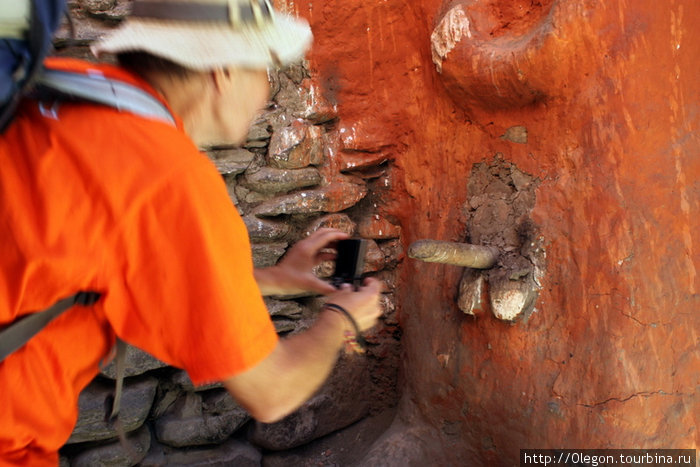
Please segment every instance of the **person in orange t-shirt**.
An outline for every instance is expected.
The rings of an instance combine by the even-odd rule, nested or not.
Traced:
[[[276,266],[254,270],[247,231],[215,167],[196,147],[221,142],[244,142],[251,121],[268,98],[267,68],[300,59],[311,42],[311,33],[306,23],[275,13],[266,0],[185,0],[160,2],[134,0],[132,16],[93,48],[96,53],[116,53],[121,67],[63,59],[46,61],[51,69],[78,71],[90,76],[115,78],[136,86],[155,97],[175,116],[174,124],[86,102],[57,102],[49,108],[42,102],[26,100],[0,141],[0,329],[28,314],[46,308],[80,290],[98,290],[102,298],[91,307],[72,307],[0,363],[0,465],[57,465],[59,449],[68,438],[77,419],[77,396],[96,374],[118,337],[163,361],[186,370],[196,385],[220,380],[236,400],[258,420],[276,422],[305,402],[327,378],[348,334],[372,328],[380,314],[380,282],[370,278],[356,291],[348,287],[338,290],[312,273],[312,267],[328,257],[325,248],[347,235],[334,229],[321,229],[292,247]],[[347,315],[332,307],[323,309],[311,329],[288,338],[278,339],[261,295],[298,293],[304,291],[326,294],[329,301],[347,311]]]

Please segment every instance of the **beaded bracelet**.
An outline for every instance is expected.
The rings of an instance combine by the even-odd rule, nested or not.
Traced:
[[[363,337],[362,337],[360,329],[356,321],[346,309],[334,303],[327,303],[322,307],[324,308],[341,313],[352,325],[354,329],[354,333],[347,330],[344,331],[344,341],[346,348],[356,353],[364,353],[366,349],[367,344]]]

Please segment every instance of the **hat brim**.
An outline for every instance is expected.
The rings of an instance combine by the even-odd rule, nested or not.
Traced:
[[[309,25],[305,22],[285,15],[277,14],[273,21],[262,25],[245,25],[235,29],[226,23],[208,23],[156,20],[141,18],[129,18],[119,27],[94,44],[91,48],[94,54],[142,51],[168,59],[187,68],[198,70],[206,70],[224,66],[237,66],[256,69],[268,68],[275,65],[284,65],[301,60],[311,44],[313,38]]]

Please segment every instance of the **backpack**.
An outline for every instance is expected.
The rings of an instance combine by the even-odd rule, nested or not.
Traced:
[[[11,123],[18,104],[23,97],[30,95],[60,100],[83,100],[108,106],[149,118],[162,120],[174,125],[175,121],[167,108],[151,95],[132,85],[110,78],[48,69],[44,64],[44,60],[52,48],[53,35],[65,10],[67,0],[3,0],[0,10],[0,133]]]
[[[0,131],[4,130],[11,120],[16,107],[22,96],[31,86],[42,68],[43,60],[51,49],[52,38],[66,7],[66,0],[14,0],[4,1],[0,9]]]

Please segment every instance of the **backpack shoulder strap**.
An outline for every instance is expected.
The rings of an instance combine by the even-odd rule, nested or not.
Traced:
[[[138,87],[128,83],[101,75],[95,75],[59,70],[46,69],[38,76],[36,83],[43,94],[55,95],[97,103],[147,118],[162,121],[175,126],[175,119],[167,107],[148,92]]]
[[[125,376],[126,360],[126,352],[127,344],[117,336],[115,347],[116,349],[115,363],[116,367],[115,384],[115,391],[112,402],[112,407],[106,421],[111,423],[117,434],[123,448],[128,455],[134,461],[138,460],[139,456],[133,446],[128,440],[126,436],[126,430],[120,416],[121,401],[123,393],[123,385]]]
[[[89,306],[95,303],[99,299],[100,294],[96,292],[89,292],[81,291],[74,295],[59,301],[49,308],[38,312],[32,313],[11,324],[0,332],[0,363],[12,353],[20,348],[42,329],[61,314],[75,305],[85,306]]]
[[[43,67],[43,60],[51,48],[53,34],[66,7],[66,0],[4,0],[0,10],[0,133],[12,122],[18,102],[31,86],[35,78]]]

